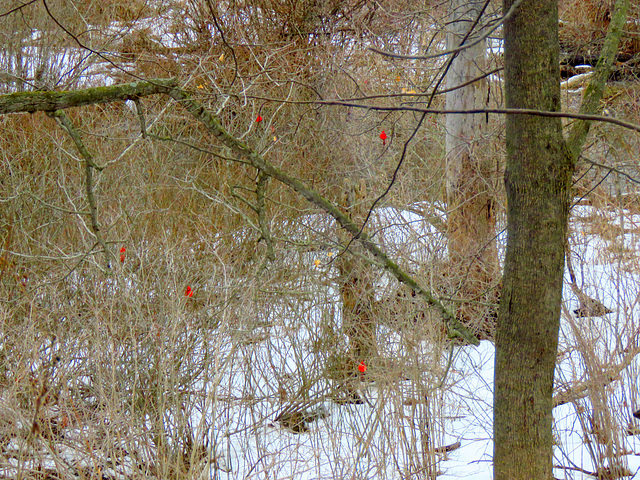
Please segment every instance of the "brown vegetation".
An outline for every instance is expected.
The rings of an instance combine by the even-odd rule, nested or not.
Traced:
[[[281,427],[310,435],[321,425],[329,428],[338,453],[344,429],[319,415],[318,404],[350,401],[357,393],[366,407],[370,390],[379,393],[371,419],[374,430],[384,429],[368,465],[382,470],[393,456],[406,476],[427,470],[434,475],[444,436],[447,390],[460,378],[451,369],[451,347],[439,314],[388,275],[369,254],[305,199],[234,156],[175,102],[158,95],[133,102],[86,106],[65,111],[95,163],[90,169],[71,137],[47,113],[15,113],[0,118],[0,466],[16,478],[149,476],[192,479],[206,472],[233,468],[229,442],[240,437],[244,449],[254,433],[263,459],[282,461],[262,440]],[[432,115],[418,128],[414,114],[320,105],[317,100],[368,97],[367,102],[398,106],[422,102],[443,71],[436,62],[396,62],[366,51],[371,44],[405,54],[443,40],[441,7],[421,2],[301,2],[262,2],[122,2],[90,3],[49,2],[51,17],[42,4],[7,3],[4,10],[21,9],[0,19],[2,93],[43,89],[62,90],[170,76],[219,118],[226,130],[292,176],[300,178],[358,222],[403,267],[454,311],[462,303],[475,305],[467,320],[490,338],[496,292],[482,289],[474,298],[458,295],[468,269],[451,269],[447,256],[443,122]],[[575,189],[603,208],[628,208],[615,193],[624,164],[635,162],[635,140],[599,125],[585,157],[612,168],[618,182],[601,182],[605,170],[588,163]],[[637,95],[632,87],[608,98],[607,108],[637,122]],[[487,158],[501,158],[502,121],[492,116],[483,152]],[[91,221],[86,171],[91,170],[101,242]],[[503,193],[496,187],[495,223],[502,228]],[[357,433],[355,442],[366,451],[375,440]],[[247,455],[258,473],[275,468]],[[491,101],[500,103],[499,82],[492,83]],[[636,336],[630,325],[623,338],[630,344]],[[358,363],[367,359],[367,375],[357,373]],[[345,460],[335,458],[336,479]],[[70,462],[61,446],[81,460]],[[379,136],[383,129],[389,137],[383,146]]]

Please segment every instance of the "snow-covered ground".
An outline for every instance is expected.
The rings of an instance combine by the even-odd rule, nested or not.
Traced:
[[[337,349],[343,341],[335,308],[336,293],[330,279],[334,272],[331,249],[303,253],[299,260],[307,264],[312,275],[328,279],[320,293],[310,288],[322,282],[310,282],[290,304],[274,304],[263,320],[247,303],[246,318],[239,323],[222,317],[204,341],[192,341],[201,334],[194,330],[168,332],[166,338],[149,331],[146,340],[162,354],[182,356],[182,372],[193,371],[206,363],[207,369],[183,381],[185,393],[168,391],[166,395],[180,398],[183,406],[176,410],[175,403],[160,417],[169,433],[186,428],[195,439],[206,438],[206,455],[190,466],[200,478],[231,479],[260,478],[285,479],[390,479],[423,478],[486,480],[492,479],[492,391],[494,352],[492,343],[483,340],[479,347],[439,347],[381,326],[380,347],[391,359],[388,365],[370,369],[353,383],[364,399],[364,403],[345,403],[344,387],[328,379]],[[570,241],[575,287],[613,310],[606,317],[576,318],[572,311],[580,306],[570,275],[566,275],[565,298],[555,396],[569,400],[555,408],[554,476],[559,479],[586,479],[611,457],[633,475],[640,469],[640,445],[636,437],[640,424],[631,414],[640,407],[638,345],[640,286],[638,252],[640,216],[626,211],[609,211],[582,206],[574,208]],[[101,470],[108,478],[128,478],[152,463],[156,448],[153,438],[131,431],[112,441],[108,461],[99,459],[97,446],[86,455],[87,438],[94,438],[101,425],[73,423],[63,428],[63,442],[40,450],[17,437],[4,444],[5,461],[0,474],[12,478],[37,467],[30,458],[35,457],[42,469],[93,468],[99,462],[110,464]],[[436,228],[416,213],[381,210],[371,224],[390,251],[405,255],[406,262],[418,264],[446,252]],[[316,231],[334,228],[309,218],[302,223]],[[89,388],[89,377],[74,378],[75,388]],[[29,418],[18,419],[15,428],[29,427]],[[120,459],[114,460],[114,445],[122,445]],[[129,353],[114,346],[113,357]],[[135,281],[126,277],[126,289],[135,288]],[[6,401],[3,412],[18,406]],[[134,373],[142,377],[148,373],[144,368]],[[384,290],[389,281],[381,279],[379,284]],[[71,367],[81,369],[81,358]],[[151,417],[145,428],[154,428]]]
[[[364,382],[360,388],[368,402],[358,405],[342,405],[326,400],[318,404],[310,399],[309,407],[323,411],[322,418],[308,424],[308,431],[295,434],[274,420],[280,410],[276,403],[267,401],[255,405],[247,412],[244,405],[227,411],[228,419],[233,418],[230,429],[251,431],[246,436],[221,435],[220,460],[229,471],[210,474],[219,478],[248,478],[258,471],[266,471],[273,478],[406,478],[412,473],[426,477],[425,459],[436,459],[438,477],[445,480],[461,478],[483,480],[492,479],[492,389],[494,353],[492,343],[484,341],[479,347],[456,347],[441,391],[432,391],[417,403],[409,401],[415,393],[409,382],[398,381],[393,387]],[[640,445],[636,437],[624,431],[632,424],[632,413],[638,406],[637,379],[638,363],[630,346],[637,345],[639,286],[637,249],[640,236],[639,217],[628,212],[612,212],[594,222],[595,209],[579,206],[573,212],[571,246],[577,286],[586,294],[601,301],[614,311],[602,318],[576,318],[571,312],[580,306],[568,273],[557,381],[558,393],[587,381],[586,371],[593,372],[594,360],[604,375],[612,365],[628,360],[629,368],[619,370],[615,379],[605,380],[605,407],[610,408],[614,438],[607,445],[599,442],[594,429],[591,396],[597,396],[588,384],[583,395],[578,394],[554,409],[556,447],[554,451],[555,477],[571,479],[593,478],[585,472],[595,472],[609,448],[619,463],[633,474],[640,468]],[[406,241],[415,248],[424,232],[434,233],[432,227],[415,228],[412,214],[396,214],[394,225],[403,225],[394,237],[399,245]],[[268,351],[273,363],[275,351],[283,356],[275,360],[292,375],[296,375],[301,352],[286,340],[282,346]],[[455,450],[430,457],[419,447],[426,437],[425,429],[429,431],[435,447],[460,444]],[[602,229],[614,228],[622,222],[625,226],[618,235],[603,235]],[[590,231],[599,221],[600,231]],[[588,342],[581,345],[575,335]],[[392,212],[382,214],[388,221]],[[306,334],[299,341],[304,344]]]

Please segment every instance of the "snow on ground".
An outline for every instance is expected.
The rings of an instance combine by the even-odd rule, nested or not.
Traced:
[[[416,412],[415,407],[388,400],[386,392],[367,384],[361,388],[368,401],[361,405],[341,405],[324,400],[320,407],[326,416],[309,425],[309,431],[301,434],[290,432],[274,421],[278,409],[277,402],[264,402],[244,412],[240,406],[227,414],[235,418],[234,428],[253,432],[243,436],[228,435],[218,452],[229,471],[210,471],[217,478],[246,478],[258,471],[268,471],[273,478],[405,478],[425,458],[420,456],[419,415],[404,421]],[[598,233],[588,231],[593,222],[581,222],[595,210],[579,206],[575,212],[573,243],[574,264],[579,267],[577,282],[584,292],[617,310],[606,317],[580,319],[581,331],[593,342],[594,354],[609,362],[613,353],[620,354],[622,341],[633,339],[637,327],[639,280],[634,265],[639,236],[637,215],[626,215],[627,233],[607,238]],[[436,445],[450,445],[460,441],[460,447],[446,454],[437,454],[438,478],[445,480],[464,478],[471,480],[487,480],[492,478],[492,411],[493,345],[485,341],[478,347],[460,347],[455,350],[453,361],[447,373],[447,389],[442,395],[437,412]],[[594,472],[598,466],[593,462],[602,452],[602,446],[594,445],[590,426],[585,423],[584,409],[592,408],[587,400],[580,399],[554,408],[556,445],[554,477],[570,479],[593,478],[584,472]],[[628,393],[629,388],[637,390],[636,378],[625,378],[608,384],[609,407],[620,410],[613,417],[625,427],[638,403],[637,395]],[[584,380],[585,366],[584,352],[573,352],[562,356],[557,369],[558,386]],[[418,219],[409,214],[386,211],[377,219],[384,218],[401,227],[398,244],[408,241],[414,248],[425,233],[424,226],[415,228]],[[617,456],[633,474],[640,468],[640,445],[634,436],[622,436],[616,446],[623,449]],[[568,286],[565,290],[565,313],[561,348],[568,350],[574,340],[566,315],[580,306],[574,293]],[[291,358],[301,358],[290,339],[269,353],[273,362],[273,351],[281,352],[282,357],[276,359],[293,376],[300,366]],[[622,247],[630,251],[622,260],[614,252]],[[619,213],[614,212],[608,222],[620,222]],[[434,233],[430,225],[425,232]],[[304,335],[298,341],[304,343]],[[631,363],[637,367],[635,358]]]
[[[207,354],[213,356],[213,368],[188,386],[196,393],[190,403],[185,400],[183,411],[166,413],[165,422],[178,425],[180,415],[194,428],[196,438],[209,437],[209,462],[202,466],[202,478],[229,479],[262,478],[285,479],[388,479],[427,478],[430,466],[439,479],[491,480],[492,476],[492,393],[494,352],[491,342],[440,351],[428,343],[409,344],[401,333],[383,329],[389,352],[397,352],[400,369],[385,377],[372,370],[355,385],[366,401],[361,404],[344,404],[344,394],[327,379],[331,345],[321,343],[326,333],[317,327],[337,313],[331,307],[337,293],[328,286],[317,301],[311,291],[295,306],[273,305],[269,316],[276,321],[217,329],[205,344],[188,347],[189,332],[161,341],[169,353],[184,344],[192,358],[188,365],[198,365]],[[627,427],[639,431],[640,423],[631,420],[631,413],[640,407],[637,376],[640,369],[637,359],[625,356],[638,346],[640,287],[637,252],[640,239],[640,216],[625,212],[609,213],[582,206],[575,208],[570,242],[577,287],[613,310],[608,316],[576,319],[572,311],[580,306],[567,274],[556,386],[559,392],[586,381],[586,375],[604,375],[603,397],[587,388],[586,392],[605,406],[619,433],[610,445],[619,462],[634,474],[640,469],[640,445],[636,436],[624,434]],[[554,476],[559,479],[587,479],[596,470],[598,459],[608,451],[595,434],[592,398],[577,398],[554,409],[555,429]],[[437,230],[416,214],[383,209],[371,223],[390,249],[400,252],[403,242],[412,247],[404,253],[417,262],[425,261],[424,256],[443,255],[443,242],[436,241]],[[65,436],[66,447],[57,457],[74,463],[74,445],[90,432],[69,429]],[[131,475],[135,467],[135,459],[126,454],[114,471],[114,477]],[[16,459],[30,448],[15,441],[7,445],[4,451],[16,451]],[[433,453],[422,446],[442,447],[459,443],[454,451]],[[318,275],[335,275],[330,264],[313,267]],[[153,444],[128,445],[153,457]],[[612,368],[626,360],[629,366],[609,378]],[[0,473],[14,478],[20,465],[16,464]],[[303,254],[307,263],[313,266],[315,252]],[[413,370],[403,363],[416,358]]]

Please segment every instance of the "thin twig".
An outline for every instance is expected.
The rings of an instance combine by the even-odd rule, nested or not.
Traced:
[[[50,116],[54,117],[61,126],[69,135],[73,140],[78,150],[85,161],[85,180],[87,199],[89,206],[89,212],[91,220],[92,231],[98,243],[102,246],[105,256],[105,260],[107,271],[111,266],[112,256],[101,233],[101,228],[98,220],[97,205],[94,191],[93,170],[101,171],[102,167],[98,166],[82,140],[80,134],[64,111],[60,110],[49,112]]]
[[[370,46],[369,50],[387,57],[406,60],[425,60],[442,57],[443,56],[452,54],[456,54],[463,50],[470,48],[480,43],[485,40],[496,30],[503,24],[505,20],[512,16],[516,9],[524,0],[517,0],[512,5],[508,12],[492,27],[479,37],[472,42],[459,46],[459,47],[443,51],[436,54],[421,56],[395,54],[383,51]]]

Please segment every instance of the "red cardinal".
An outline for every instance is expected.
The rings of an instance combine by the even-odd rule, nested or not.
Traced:
[[[365,361],[361,361],[358,367],[359,372],[362,374],[366,373],[367,367],[364,362]]]
[[[256,119],[256,122],[261,122],[263,119],[259,114]]]
[[[187,286],[186,290],[185,291],[185,296],[188,297],[192,297],[193,295],[193,291],[190,286]]]
[[[120,262],[123,263],[124,263],[125,259],[125,255],[126,249],[125,247],[121,247],[120,252]]]
[[[386,144],[387,135],[386,134],[384,130],[383,130],[380,135],[380,139],[381,138],[383,142],[383,146],[387,145]]]

